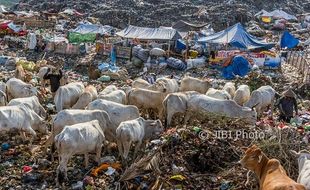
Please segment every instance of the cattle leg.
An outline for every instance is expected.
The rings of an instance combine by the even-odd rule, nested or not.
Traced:
[[[32,143],[36,136],[36,132],[30,127],[32,126],[28,127],[27,126],[26,130],[30,135],[31,133],[31,137],[32,136],[30,141],[30,145],[32,145]]]
[[[88,166],[89,161],[89,157],[88,153],[85,153],[84,156],[84,165],[86,169]]]
[[[186,113],[184,119],[184,125],[186,125],[189,120],[191,116],[191,113],[187,112]]]
[[[123,144],[123,158],[126,159],[127,159],[129,153],[130,147],[132,142],[130,141],[125,141],[121,144]]]
[[[118,138],[117,140],[117,144],[119,153],[119,157],[122,157],[124,153],[124,151],[122,143]]]
[[[174,114],[167,114],[166,123],[166,128],[170,127],[173,115]]]
[[[26,136],[24,131],[20,131],[20,136],[23,142],[27,141],[26,140]]]
[[[99,164],[100,161],[101,154],[102,148],[102,146],[100,145],[99,144],[96,148],[96,156],[95,160],[99,166],[100,162]]]
[[[251,171],[248,171],[247,174],[247,179],[245,185],[246,186],[248,186],[250,182],[250,177]]]
[[[136,145],[134,152],[133,158],[135,159],[138,151],[139,151],[140,147],[141,147],[142,141],[138,141],[138,143]]]

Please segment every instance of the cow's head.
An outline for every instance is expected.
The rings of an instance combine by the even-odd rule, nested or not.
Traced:
[[[264,155],[260,148],[259,148],[255,145],[253,145],[245,151],[245,155],[243,157],[239,162],[242,166],[250,170],[255,171],[255,170],[261,163],[264,156]]]
[[[67,181],[68,181],[67,172],[67,167],[62,165],[61,163],[57,168],[56,173],[56,183],[58,187],[61,183],[61,185]]]
[[[23,87],[23,91],[22,92],[25,97],[27,97],[36,96],[37,94],[37,89],[30,84],[27,85]]]
[[[253,107],[252,109],[247,107],[242,107],[242,110],[244,114],[246,121],[251,124],[255,124],[257,121],[257,113],[255,109]]]
[[[153,85],[153,89],[152,90],[160,91],[161,92],[165,93],[167,91],[166,84],[162,81],[156,81]]]
[[[252,109],[256,107],[259,103],[260,97],[260,93],[257,91],[253,91],[249,100],[243,105],[246,107],[252,108]]]

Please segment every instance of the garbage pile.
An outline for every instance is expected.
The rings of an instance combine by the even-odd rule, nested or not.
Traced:
[[[144,26],[148,26],[152,27],[157,26],[171,26],[172,23],[181,20],[206,22],[210,22],[214,28],[218,30],[226,27],[227,23],[245,22],[250,20],[254,14],[263,9],[267,10],[281,8],[285,11],[296,14],[306,12],[310,10],[310,4],[309,0],[289,1],[281,1],[277,2],[269,1],[258,2],[254,1],[215,1],[192,1],[188,0],[168,1],[137,0],[125,1],[118,0],[120,1],[108,0],[110,1],[93,0],[85,2],[83,1],[76,1],[68,0],[65,5],[59,1],[51,1],[47,2],[43,0],[23,0],[13,9],[20,10],[46,10],[63,11],[67,8],[73,8],[83,13],[89,13],[94,17],[99,18],[102,24],[107,24],[121,28],[125,27],[130,20],[131,25]]]

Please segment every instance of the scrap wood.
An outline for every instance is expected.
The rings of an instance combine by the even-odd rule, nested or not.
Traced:
[[[152,161],[153,159],[158,160],[156,157],[160,156],[159,149],[158,150],[142,158],[137,162],[133,163],[130,167],[126,169],[122,176],[120,177],[119,181],[127,181],[132,179],[145,173],[145,171],[151,168],[154,170],[157,170],[153,167],[157,167],[155,166],[159,164],[152,164]]]

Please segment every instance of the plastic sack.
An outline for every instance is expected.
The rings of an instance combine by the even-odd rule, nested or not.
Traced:
[[[24,69],[28,71],[33,71],[35,68],[36,64],[34,62],[25,60],[20,60],[15,64],[20,65],[24,68],[22,69]]]

